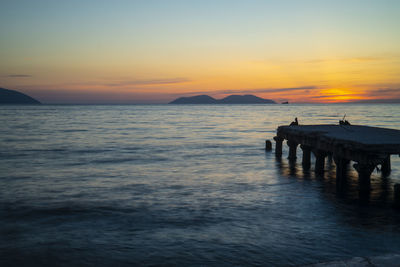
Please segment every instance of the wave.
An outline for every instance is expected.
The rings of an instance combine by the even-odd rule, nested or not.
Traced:
[[[62,132],[69,133],[78,132],[86,132],[90,130],[87,129],[63,129],[59,131]]]
[[[125,158],[113,158],[99,159],[91,161],[88,163],[103,164],[108,164],[123,163],[128,162],[139,161],[142,163],[150,163],[164,161],[168,161],[169,159],[165,157],[129,157]]]

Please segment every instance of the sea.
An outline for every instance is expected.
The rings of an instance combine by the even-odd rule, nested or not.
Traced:
[[[273,152],[265,151],[265,140],[273,140],[278,126],[287,125],[297,117],[300,124],[336,124],[343,118],[354,124],[400,129],[400,105],[392,104],[280,104],[274,105],[72,105],[0,106],[0,266],[297,266],[349,258],[400,253],[400,211],[394,207],[393,185],[400,182],[400,157],[392,155],[392,171],[389,177],[382,177],[380,172],[374,171],[371,178],[371,191],[367,199],[359,195],[357,175],[353,168],[349,168],[347,185],[341,190],[336,189],[335,165],[327,159],[324,176],[316,176],[312,170],[302,170],[300,148],[296,164],[289,164],[287,159],[288,149],[285,143],[282,158],[277,160]]]

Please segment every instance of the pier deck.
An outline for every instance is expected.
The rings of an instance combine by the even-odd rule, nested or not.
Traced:
[[[373,170],[380,164],[383,176],[390,174],[390,155],[395,154],[400,154],[400,130],[382,128],[356,125],[294,125],[290,126],[279,126],[277,130],[277,136],[273,138],[276,142],[276,146],[275,153],[279,158],[282,154],[282,143],[286,138],[289,149],[289,160],[296,160],[296,149],[299,144],[303,151],[303,156],[302,163],[304,168],[310,167],[310,161],[311,151],[315,156],[316,160],[315,165],[315,172],[322,175],[324,171],[325,156],[332,155],[336,165],[336,176],[339,183],[344,176],[347,169],[347,164],[351,161],[357,162],[354,166],[359,175],[360,184],[364,189],[368,189],[370,185],[370,176]]]

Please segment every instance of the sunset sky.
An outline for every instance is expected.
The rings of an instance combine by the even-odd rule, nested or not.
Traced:
[[[45,103],[166,103],[178,97],[205,94],[218,98],[231,94],[252,94],[277,101],[304,102],[342,102],[377,99],[400,99],[400,1],[395,0],[325,1],[282,0],[270,1],[237,0],[189,1],[146,0],[140,1],[112,1],[0,0],[0,87],[18,90],[32,96]]]

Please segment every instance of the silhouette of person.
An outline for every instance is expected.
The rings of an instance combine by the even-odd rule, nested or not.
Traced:
[[[341,119],[343,120],[339,120],[339,125],[351,125],[349,121],[345,120],[346,114],[345,114],[343,118]]]
[[[298,122],[298,120],[296,116],[295,121],[291,122],[290,125],[291,126],[295,125],[299,125]]]

